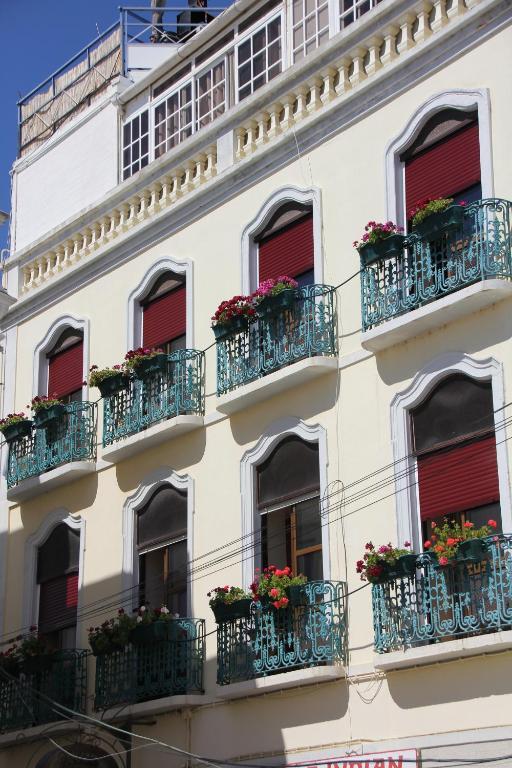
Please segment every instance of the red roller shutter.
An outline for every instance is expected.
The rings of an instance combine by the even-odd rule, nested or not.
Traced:
[[[484,438],[462,445],[438,451],[418,458],[418,476],[421,519],[436,518],[499,501],[499,487],[495,435],[493,434]]]
[[[295,277],[314,268],[313,221],[313,215],[309,214],[285,227],[274,234],[262,239],[259,243],[259,282],[282,275],[287,275],[291,277]]]
[[[43,583],[40,587],[39,612],[39,629],[43,632],[48,632],[60,629],[75,624],[78,598],[78,573],[75,572],[61,576]]]
[[[81,389],[83,380],[83,341],[68,347],[68,348],[51,356],[49,360],[48,391],[48,395],[54,395],[61,397]]]
[[[407,213],[418,202],[428,197],[450,197],[480,182],[480,159],[478,123],[472,123],[459,130],[405,162],[406,209]]]
[[[143,306],[143,336],[142,341],[144,347],[156,347],[186,334],[186,287],[184,285],[154,299]]]

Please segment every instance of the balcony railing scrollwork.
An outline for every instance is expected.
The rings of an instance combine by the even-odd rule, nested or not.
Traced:
[[[217,343],[217,395],[220,396],[302,359],[315,356],[335,356],[337,352],[336,307],[336,292],[328,285],[311,285],[297,289],[293,306],[270,318],[261,318],[249,324],[247,329],[233,334]]]
[[[103,438],[103,445],[107,446],[145,429],[161,421],[183,415],[202,415],[204,411],[204,352],[188,349],[171,352],[167,357],[167,366],[165,371],[150,374],[144,378],[132,378],[125,389],[104,399]]]
[[[512,535],[501,534],[487,538],[487,550],[478,562],[463,560],[442,567],[430,559],[428,555],[419,555],[416,564],[416,575],[396,578],[381,584],[373,584],[372,591],[375,650],[379,653],[410,648],[446,640],[512,629]]]
[[[53,423],[44,428],[33,428],[29,436],[18,438],[10,443],[7,476],[7,483],[9,488],[17,485],[25,479],[36,476],[67,463],[86,460],[96,460],[96,404],[89,402],[72,402],[64,405],[65,412]]]
[[[302,605],[276,609],[271,605],[252,604],[249,617],[230,620],[219,624],[217,636],[217,683],[223,685],[243,681],[291,670],[344,663],[346,656],[346,633],[345,584],[341,582],[321,581],[311,581],[303,586],[304,601]]]
[[[362,329],[367,331],[385,322],[479,281],[496,278],[512,280],[511,230],[512,214],[512,202],[500,199],[484,199],[465,205],[462,223],[434,236],[421,236],[414,232],[406,238],[403,252],[393,257],[362,264],[361,289]]]

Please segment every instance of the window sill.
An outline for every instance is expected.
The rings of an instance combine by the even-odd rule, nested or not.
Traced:
[[[295,363],[245,385],[241,385],[235,390],[217,398],[217,410],[225,414],[230,415],[290,389],[338,369],[338,358],[317,356],[305,359]]]
[[[114,463],[132,456],[142,451],[189,432],[202,427],[204,423],[204,417],[195,415],[183,415],[155,424],[147,429],[127,437],[111,445],[102,448],[102,459]]]
[[[445,641],[434,645],[429,645],[406,650],[374,655],[374,668],[381,671],[391,671],[455,660],[474,656],[491,654],[512,649],[512,630]]]
[[[25,501],[38,495],[49,491],[55,488],[77,480],[86,475],[96,472],[96,462],[87,460],[67,463],[45,473],[28,478],[7,490],[7,497],[8,501],[17,502]]]
[[[497,302],[512,296],[512,283],[502,279],[484,280],[436,300],[420,308],[383,323],[377,327],[362,334],[361,339],[362,347],[373,352],[378,352],[409,340],[423,333],[437,329],[442,326],[485,308]]]
[[[101,715],[101,719],[108,721],[122,720],[124,721],[148,715],[154,715],[185,708],[207,704],[212,702],[211,697],[207,697],[203,694],[186,694],[163,697],[156,699],[132,704],[128,704],[122,707],[116,706],[106,710]]]
[[[313,667],[305,669],[293,670],[254,679],[216,687],[216,696],[221,699],[235,699],[261,695],[277,691],[334,681],[345,677],[345,668],[340,665]]]

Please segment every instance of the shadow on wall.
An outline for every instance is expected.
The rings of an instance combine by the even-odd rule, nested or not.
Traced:
[[[463,352],[467,354],[488,356],[490,348],[507,341],[512,337],[512,317],[510,301],[503,301],[488,309],[481,311],[470,317],[465,317],[438,330],[413,339],[376,355],[377,368],[379,376],[385,384],[390,385],[411,379],[418,371],[423,369],[431,360],[447,352]]]

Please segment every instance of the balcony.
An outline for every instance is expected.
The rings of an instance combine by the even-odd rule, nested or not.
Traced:
[[[42,698],[38,694],[53,700],[64,706],[79,712],[85,712],[86,702],[87,650],[66,650],[57,653],[51,665],[30,673],[22,671],[8,681],[4,680],[0,681],[0,728],[2,732],[24,729],[61,720],[58,713],[54,711],[51,703]]]
[[[277,609],[257,603],[252,604],[249,617],[219,623],[217,637],[217,682],[219,686],[239,687],[238,695],[244,696],[293,686],[310,684],[341,676],[346,654],[345,584],[341,582],[311,581],[304,585],[301,592],[301,605]],[[237,695],[236,691],[219,689],[220,697],[231,697]]]
[[[476,562],[466,560],[442,567],[431,561],[427,555],[418,555],[416,575],[397,578],[382,584],[372,585],[375,651],[384,657],[374,662],[378,668],[389,668],[426,663],[454,656],[458,657],[512,647],[512,543],[512,535],[501,535],[486,538],[487,550]]]
[[[403,253],[361,266],[362,346],[376,352],[402,342],[483,308],[512,295],[511,220],[512,202],[498,199],[484,199],[465,206],[462,223],[431,238],[412,233],[406,240]]]
[[[65,411],[53,424],[43,428],[33,428],[29,436],[17,439],[10,443],[7,474],[8,500],[20,501],[94,471],[96,454],[96,404],[88,402],[73,402],[64,405]]]
[[[204,410],[204,353],[193,350],[181,350],[168,355],[165,368],[140,379],[131,379],[128,387],[104,399],[103,436],[103,458],[112,461],[116,461],[169,439],[202,426]]]
[[[96,657],[95,709],[105,709],[122,704],[131,704],[169,697],[177,697],[175,707],[184,705],[182,697],[195,694],[203,694],[203,668],[205,652],[205,628],[203,619],[182,618],[170,621],[169,640],[158,641],[145,645],[129,645],[123,649],[107,655]],[[171,703],[166,709],[173,708]]]
[[[259,319],[243,331],[236,333],[217,343],[217,410],[229,414],[235,412],[296,385],[337,369],[337,335],[336,294],[331,287],[324,285],[312,285],[297,289],[293,307],[282,311],[274,317]]]

